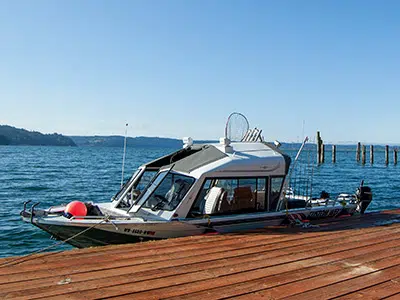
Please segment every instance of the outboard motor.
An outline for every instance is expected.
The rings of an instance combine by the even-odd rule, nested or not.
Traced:
[[[367,186],[363,186],[363,181],[362,181],[360,186],[356,191],[356,196],[358,200],[359,205],[360,213],[363,214],[369,205],[372,200],[372,193],[371,188]]]
[[[330,194],[328,193],[324,190],[323,190],[320,195],[320,199],[329,199],[330,198]]]

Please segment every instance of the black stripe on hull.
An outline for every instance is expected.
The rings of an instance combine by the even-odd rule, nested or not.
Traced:
[[[244,224],[248,224],[261,222],[274,221],[280,221],[285,225],[288,221],[288,217],[285,212],[281,214],[274,216],[270,216],[266,215],[262,217],[252,218],[246,218],[230,220],[224,221],[226,220],[215,221],[211,218],[203,223],[197,223],[196,225],[205,227],[210,226],[225,226],[239,224],[243,223]],[[303,212],[289,211],[287,215],[300,216],[302,220],[306,218],[312,220],[320,220],[339,216],[345,214],[353,214],[354,212],[349,213],[347,209],[341,208],[339,212],[334,216],[330,215],[316,216],[312,216],[310,215],[306,217],[306,214]],[[327,209],[327,211],[334,211],[335,209]],[[340,209],[338,208],[336,210]]]
[[[261,222],[272,221],[280,220],[283,222],[287,219],[286,215],[279,215],[277,216],[268,216],[256,218],[241,219],[224,221],[225,220],[218,221],[214,221],[210,218],[210,222],[208,225],[208,221],[203,223],[197,224],[195,225],[207,227],[208,226],[223,226],[239,224],[248,224]]]
[[[91,228],[82,234],[66,242],[78,248],[83,248],[95,246],[102,246],[106,245],[115,244],[136,243],[139,242],[159,239],[160,238],[149,237],[145,237],[129,235],[125,234],[106,231],[95,228]],[[38,224],[34,223],[34,225],[54,236],[56,238],[60,240],[65,240],[87,229],[89,227],[80,227],[74,226],[58,225]]]

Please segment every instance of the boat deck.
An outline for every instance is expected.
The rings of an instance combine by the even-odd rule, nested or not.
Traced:
[[[239,299],[332,299],[400,299],[400,222],[400,210],[392,210],[356,217],[335,219],[318,222],[319,227],[305,228],[292,228],[276,227],[238,234],[198,236],[135,244],[102,247],[41,254],[22,258],[5,258],[0,260],[0,298],[36,299],[41,298],[64,299],[103,299],[107,298],[130,299],[218,299],[235,297]]]

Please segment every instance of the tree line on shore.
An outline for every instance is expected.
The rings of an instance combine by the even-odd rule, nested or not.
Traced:
[[[39,132],[35,131],[29,131],[24,129],[18,128],[13,127],[8,125],[0,125],[0,145],[23,145],[58,146],[77,146],[71,138],[56,133],[50,134],[43,134]]]

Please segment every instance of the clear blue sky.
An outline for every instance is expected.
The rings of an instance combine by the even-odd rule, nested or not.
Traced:
[[[123,134],[125,121],[129,123],[129,136],[141,135],[174,137],[191,136],[196,139],[217,138],[223,135],[225,121],[230,112],[239,111],[247,115],[252,125],[262,128],[267,140],[295,141],[301,138],[304,119],[306,134],[313,136],[319,129],[327,142],[354,141],[400,143],[400,1],[222,1],[161,1],[72,1],[0,1],[0,123],[49,133],[54,132],[71,135]]]

